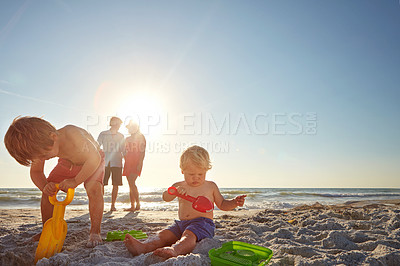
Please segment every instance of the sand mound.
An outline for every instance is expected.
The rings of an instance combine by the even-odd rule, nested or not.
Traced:
[[[191,254],[163,261],[150,253],[134,257],[128,252],[122,242],[107,242],[94,248],[85,248],[89,225],[88,211],[67,211],[66,218],[69,228],[63,251],[49,259],[41,259],[37,265],[210,265],[208,254],[209,249],[219,247],[225,242],[233,240],[246,242],[270,248],[275,253],[269,265],[400,265],[400,208],[395,205],[369,205],[361,207],[341,206],[326,206],[317,204],[310,206],[303,206],[287,211],[277,210],[249,211],[245,210],[228,212],[216,211],[215,220],[217,228],[215,238],[200,241]],[[41,230],[39,210],[0,210],[0,265],[32,265],[37,243],[25,243],[28,239]],[[155,236],[157,231],[171,223],[176,216],[176,212],[142,211],[138,213],[117,212],[105,213],[102,228],[104,238],[107,231],[130,229],[146,231],[151,238]]]

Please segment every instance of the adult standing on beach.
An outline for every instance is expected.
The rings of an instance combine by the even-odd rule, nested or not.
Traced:
[[[125,163],[123,172],[123,176],[126,176],[129,184],[130,190],[130,195],[131,207],[125,211],[135,211],[140,210],[139,193],[135,182],[136,182],[137,177],[141,175],[143,165],[143,161],[145,156],[146,142],[144,135],[140,132],[139,125],[131,121],[126,127],[131,135],[125,139]]]
[[[115,204],[118,193],[118,187],[122,185],[122,161],[124,150],[124,144],[125,140],[123,134],[118,132],[122,123],[121,119],[117,117],[112,117],[110,120],[110,129],[100,133],[97,140],[101,147],[103,145],[103,150],[105,154],[105,164],[104,185],[108,185],[108,181],[112,173],[112,186],[113,184],[111,203],[111,211],[116,211]]]

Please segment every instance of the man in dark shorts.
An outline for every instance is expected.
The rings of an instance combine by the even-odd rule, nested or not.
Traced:
[[[125,143],[125,139],[123,134],[119,133],[118,131],[122,123],[121,119],[117,117],[112,117],[110,121],[110,130],[107,130],[100,133],[98,139],[98,143],[103,146],[103,150],[105,154],[105,164],[104,185],[108,185],[108,181],[111,174],[113,188],[112,192],[111,211],[116,211],[115,204],[117,198],[118,190],[118,186],[122,186],[122,160],[124,152]]]

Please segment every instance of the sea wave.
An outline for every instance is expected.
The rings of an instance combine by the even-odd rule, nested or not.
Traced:
[[[348,201],[393,199],[400,198],[400,189],[331,189],[323,188],[319,189],[269,188],[220,188],[221,193],[225,199],[231,199],[239,195],[246,194],[247,196],[244,208],[253,209],[264,209],[268,208],[277,209],[285,209],[304,204],[312,204],[318,201],[323,204],[338,204]],[[4,188],[0,190],[0,208],[40,208],[41,194],[40,190],[32,188],[25,189]],[[143,189],[139,188],[141,207],[144,210],[176,210],[178,207],[177,200],[170,202],[166,202],[162,200],[162,193],[167,188],[147,188]],[[69,204],[75,208],[88,208],[88,198],[84,188],[80,187],[75,189],[75,195],[73,201]],[[118,194],[117,201],[117,207],[126,208],[130,206],[129,188],[121,187]],[[104,200],[105,204],[105,209],[109,208],[111,201],[111,186],[105,188]],[[66,193],[60,192],[57,197],[59,200],[63,200],[62,196]]]

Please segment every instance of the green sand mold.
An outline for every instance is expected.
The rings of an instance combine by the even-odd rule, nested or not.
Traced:
[[[128,234],[129,234],[135,238],[138,239],[143,239],[147,238],[147,234],[143,232],[140,230],[125,230],[121,231],[112,231],[107,233],[106,241],[122,241],[125,239],[125,235]]]
[[[209,257],[213,266],[225,266],[246,265],[250,266],[257,265],[267,265],[273,255],[273,253],[270,249],[259,246],[237,241],[231,241],[226,243],[225,243],[218,249],[213,249],[209,250]]]

